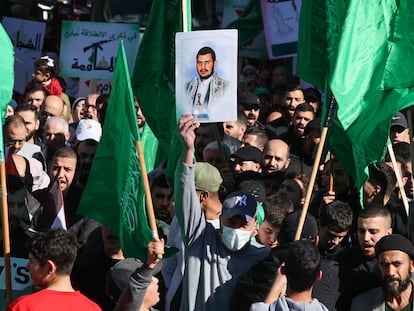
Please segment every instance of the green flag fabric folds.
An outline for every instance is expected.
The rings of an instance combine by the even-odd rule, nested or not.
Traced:
[[[334,66],[337,52],[337,47],[340,33],[345,16],[346,9],[345,0],[312,0],[312,1],[302,1],[300,20],[298,44],[298,74],[301,78],[322,90],[325,90],[328,76]]]
[[[110,227],[120,240],[125,257],[133,257],[145,260],[147,252],[146,248],[152,236],[148,226],[145,208],[144,191],[136,143],[139,139],[139,135],[133,96],[128,69],[124,46],[121,42],[118,52],[106,118],[103,130],[103,134],[94,159],[89,178],[79,206],[78,212]]]
[[[155,0],[152,5],[150,15],[138,53],[135,65],[132,83],[133,89],[136,96],[148,123],[159,142],[159,154],[162,159],[166,159],[179,153],[176,149],[179,144],[177,139],[175,145],[172,141],[176,131],[175,90],[175,33],[183,30],[181,0]],[[189,0],[187,2],[188,19],[191,21],[191,13]],[[173,169],[175,169],[174,161],[172,159]]]
[[[4,124],[5,117],[7,109],[7,106],[10,101],[12,97],[14,82],[14,52],[12,43],[7,33],[4,29],[0,23],[0,73],[1,71],[0,80],[0,112],[1,124]],[[0,160],[4,162],[5,160],[4,150],[3,143],[4,140],[2,126],[0,129]]]
[[[251,0],[247,5],[243,12],[239,18],[228,25],[226,25],[226,28],[233,28],[239,30],[239,47],[242,48],[247,45],[251,44],[252,42],[261,31],[263,31],[263,22],[261,9],[261,5],[259,0]]]
[[[298,71],[301,77],[321,88],[324,78],[328,75],[328,84],[338,103],[337,113],[328,135],[327,146],[335,156],[345,167],[359,188],[367,178],[367,167],[370,163],[380,160],[386,151],[386,144],[389,133],[390,119],[394,113],[414,104],[414,71],[404,68],[414,68],[413,37],[414,21],[413,17],[414,7],[406,0],[397,1],[391,0],[360,1],[356,0],[342,1],[329,1],[313,0],[304,2],[301,18],[311,20],[308,14],[313,14],[318,23],[326,25],[324,33],[324,27],[319,27],[319,36],[324,40],[319,47],[313,47],[320,43],[315,40],[301,41],[312,45],[308,49],[313,55],[315,70],[311,70],[309,61],[301,64],[298,60]],[[324,12],[311,12],[318,3]],[[302,46],[298,50],[305,50],[307,46]],[[302,29],[301,34],[307,31]]]

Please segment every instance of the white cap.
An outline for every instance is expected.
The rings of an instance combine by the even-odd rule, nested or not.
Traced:
[[[78,125],[76,129],[76,137],[78,141],[83,141],[89,139],[96,140],[94,141],[99,142],[102,135],[102,129],[101,124],[97,121],[90,119],[84,119],[80,120]]]

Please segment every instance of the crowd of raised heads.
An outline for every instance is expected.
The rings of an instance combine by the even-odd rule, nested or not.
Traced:
[[[356,189],[344,163],[340,163],[329,151],[324,149],[315,182],[309,183],[317,149],[320,142],[323,94],[314,87],[304,88],[283,64],[270,66],[246,61],[241,71],[238,83],[237,120],[218,123],[202,123],[193,115],[183,115],[178,122],[178,133],[182,140],[183,150],[173,177],[166,174],[167,162],[164,155],[157,153],[157,139],[135,99],[136,116],[144,150],[155,156],[146,164],[158,234],[148,245],[147,260],[125,258],[119,238],[111,228],[77,212],[86,184],[96,182],[90,174],[96,152],[105,130],[109,95],[96,93],[71,95],[67,85],[74,81],[62,79],[56,69],[57,58],[49,55],[36,60],[33,75],[22,94],[15,92],[8,108],[4,129],[11,250],[11,256],[30,259],[27,268],[35,286],[43,290],[19,299],[8,307],[13,310],[38,304],[45,310],[56,310],[60,304],[77,305],[96,310],[202,310],[294,310],[308,307],[312,310],[366,310],[373,293],[381,289],[375,298],[377,306],[385,304],[388,311],[413,305],[410,273],[413,268],[413,220],[412,212],[413,186],[409,127],[405,112],[398,112],[391,120],[390,137],[397,164],[392,163],[390,153],[384,161],[369,166],[370,177],[361,189]],[[63,229],[56,229],[57,215],[50,210],[60,200],[54,195],[58,189],[63,198],[65,219]],[[178,249],[174,255],[165,256],[166,246]],[[307,211],[304,222],[299,221],[305,204]],[[395,266],[397,260],[405,269]],[[296,232],[300,222],[303,229]]]

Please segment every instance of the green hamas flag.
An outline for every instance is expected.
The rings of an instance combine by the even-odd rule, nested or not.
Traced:
[[[0,80],[0,113],[1,125],[5,124],[4,123],[8,103],[9,103],[12,97],[13,88],[14,84],[14,52],[12,43],[8,35],[0,23],[0,73],[1,71]],[[4,152],[4,143],[3,130],[3,126],[1,126],[0,131],[0,161],[5,161]]]
[[[170,169],[174,171],[180,148],[179,140],[174,140],[178,143],[173,143],[173,138],[176,134],[175,85],[175,33],[183,30],[181,0],[155,0],[152,5],[149,18],[137,56],[132,82],[132,87],[148,123],[159,142],[159,150],[160,160],[170,158],[169,165],[174,166]],[[189,15],[188,19],[191,23],[191,12],[189,4],[189,0],[187,0],[187,10]]]
[[[133,97],[124,46],[121,41],[119,48],[114,72],[111,92],[102,137],[97,150],[90,173],[89,180],[83,193],[78,212],[112,228],[113,232],[118,236],[125,256],[138,258],[142,260],[146,258],[148,244],[152,236],[148,226],[145,208],[144,191],[138,156],[136,143],[139,139],[139,134]]]
[[[312,1],[302,1],[299,29],[298,46],[298,63],[297,70],[300,77],[320,89],[325,91],[328,76],[335,64],[338,43],[340,33],[345,16],[346,9],[345,0],[312,0]]]
[[[391,117],[396,112],[414,103],[414,70],[399,70],[403,68],[414,68],[414,7],[406,0],[397,1],[391,0],[359,1],[354,0],[349,3],[340,38],[335,66],[330,78],[330,87],[339,104],[336,117],[328,135],[328,147],[338,159],[346,168],[355,182],[357,187],[361,187],[368,177],[367,166],[371,163],[379,160],[385,155]]]

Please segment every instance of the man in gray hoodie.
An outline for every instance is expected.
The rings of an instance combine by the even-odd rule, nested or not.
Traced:
[[[257,202],[251,194],[243,192],[233,193],[227,196],[223,203],[220,225],[220,229],[216,229],[212,224],[208,223],[200,206],[200,199],[196,192],[195,181],[195,165],[193,157],[195,134],[194,130],[200,125],[197,119],[191,115],[185,115],[180,118],[179,125],[179,133],[184,143],[184,147],[181,160],[178,164],[174,181],[175,181],[175,214],[179,223],[184,244],[185,263],[180,310],[219,310],[224,311],[229,310],[229,303],[238,277],[247,271],[257,262],[267,256],[269,250],[251,239],[258,233],[257,212]]]

